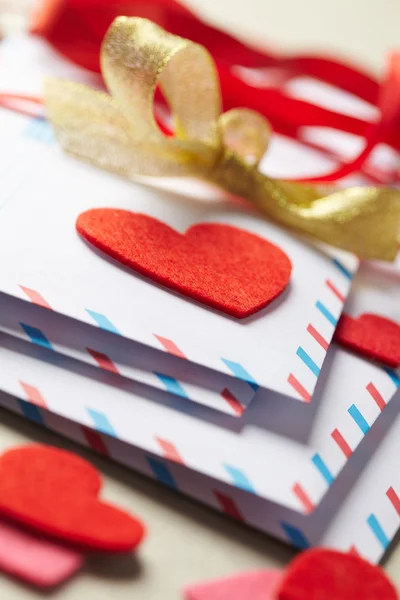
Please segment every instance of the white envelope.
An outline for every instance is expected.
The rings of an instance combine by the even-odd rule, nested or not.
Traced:
[[[9,165],[2,177],[6,192],[2,196],[2,217],[0,223],[0,254],[9,258],[0,267],[0,291],[28,300],[39,298],[57,312],[107,330],[148,346],[165,351],[172,347],[192,362],[247,381],[252,385],[266,387],[292,397],[310,400],[327,350],[308,332],[311,325],[329,345],[351,283],[352,274],[358,262],[352,255],[332,251],[336,259],[308,244],[276,225],[226,205],[189,201],[161,191],[138,186],[64,156],[56,146],[42,146],[31,140],[4,138],[0,143],[0,158]],[[75,231],[75,222],[81,211],[102,206],[131,210],[154,216],[183,232],[193,223],[204,222],[228,223],[267,238],[284,250],[293,262],[293,272],[288,290],[275,302],[252,317],[238,320],[219,313],[165,289],[108,259],[83,242]],[[18,230],[18,244],[14,243]]]
[[[30,340],[37,344],[103,369],[179,396],[188,400],[194,401],[234,416],[240,416],[244,411],[254,396],[254,389],[246,382],[214,370],[197,365],[172,353],[160,352],[148,346],[140,344],[87,324],[5,294],[0,294],[0,330],[19,338]]]
[[[54,142],[48,124],[34,120],[29,122],[1,111],[0,124],[5,124],[0,142],[0,158],[6,166],[2,176],[3,189],[0,228],[0,254],[8,254],[8,261],[0,266],[0,292],[48,306],[56,312],[118,334],[125,338],[148,347],[185,356],[192,363],[247,382],[236,398],[244,408],[256,387],[264,387],[293,398],[310,401],[322,364],[358,264],[357,259],[350,254],[316,246],[269,222],[226,202],[223,194],[204,185],[173,184],[175,192],[136,185],[90,167],[63,155]],[[192,223],[205,222],[229,223],[264,237],[283,248],[293,263],[293,272],[289,288],[280,298],[254,316],[241,320],[234,319],[174,293],[124,268],[97,252],[82,241],[75,230],[75,221],[82,211],[95,207],[116,207],[144,213],[162,220],[183,233]],[[24,67],[18,74],[12,60],[19,60],[18,45],[7,42],[3,50],[1,85],[20,92],[24,81]],[[43,61],[27,75],[26,92],[31,90],[47,62]],[[86,355],[88,344],[77,342],[72,351]],[[194,192],[201,198],[193,201],[178,194],[184,190]],[[220,398],[210,403],[233,412]],[[209,400],[194,395],[193,399],[210,404]],[[61,338],[54,343],[67,346]],[[19,243],[15,244],[15,231],[19,235]]]
[[[290,399],[260,388],[248,409],[239,419],[193,404],[188,404],[186,400],[95,368],[47,349],[1,333],[0,340],[0,389],[9,394],[4,401],[35,421],[104,452],[112,457],[218,509],[237,516],[252,525],[297,545],[317,543],[377,445],[384,436],[398,410],[399,396],[393,397],[400,384],[399,373],[376,365],[335,346],[330,348],[313,403],[293,403]],[[357,275],[350,303],[356,316],[363,310],[365,293],[370,284],[370,271],[386,273],[385,280],[391,283],[392,293],[381,297],[379,305],[380,314],[391,318],[398,308],[399,274],[400,261],[391,267],[375,264],[367,265]]]
[[[8,393],[0,398],[2,404],[45,426],[103,453],[179,491],[262,530],[300,547],[318,544],[330,522],[334,518],[377,444],[383,439],[398,412],[400,398],[399,394],[389,402],[400,382],[394,373],[387,373],[338,349],[331,349],[331,365],[326,364],[325,396],[310,404],[293,403],[261,390],[241,419],[235,419],[135,383],[3,334],[0,338],[0,359],[3,367],[0,377],[0,389]],[[371,379],[387,405],[383,411],[366,390]],[[375,552],[376,539],[371,548],[362,546],[358,550],[369,557]],[[357,380],[358,385],[348,386],[347,396],[343,382]],[[372,489],[368,499],[371,504],[378,500]],[[399,478],[392,477],[392,486],[398,490]],[[392,532],[385,523],[386,536]],[[375,493],[382,495],[381,487]]]
[[[326,496],[326,504],[321,505],[323,513],[330,504],[330,509],[323,521],[318,523],[317,534],[313,539],[306,537],[312,515],[304,516],[290,513],[273,503],[265,501],[259,502],[256,498],[207,477],[193,474],[175,464],[172,477],[171,465],[118,440],[98,435],[95,431],[82,427],[77,423],[50,412],[30,410],[16,397],[0,392],[0,406],[19,414],[31,413],[28,418],[45,425],[54,431],[80,444],[88,447],[146,475],[156,479],[173,488],[179,483],[178,490],[237,520],[245,521],[244,514],[254,514],[254,518],[250,524],[261,530],[274,533],[281,539],[302,549],[311,545],[330,547],[339,550],[356,552],[375,564],[379,562],[399,529],[400,521],[398,454],[400,450],[399,394],[395,395],[398,403],[393,403],[393,410],[388,414],[379,436],[374,440],[378,445],[375,451],[372,442],[365,449],[368,461],[352,457],[361,464],[361,471],[356,469],[344,476],[343,493],[332,501],[330,493]],[[186,483],[185,490],[180,484],[183,477]],[[341,485],[340,477],[336,480]],[[278,526],[273,526],[279,519]]]

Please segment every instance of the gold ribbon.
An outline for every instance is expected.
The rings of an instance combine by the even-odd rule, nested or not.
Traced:
[[[51,79],[44,86],[47,112],[62,146],[68,152],[95,165],[130,178],[140,175],[163,176],[196,176],[207,180],[254,203],[264,214],[285,226],[337,247],[353,252],[362,258],[392,260],[396,257],[400,223],[400,191],[370,187],[356,187],[324,195],[315,187],[268,178],[258,170],[258,164],[267,148],[270,135],[269,123],[259,113],[246,109],[237,109],[221,114],[221,95],[214,62],[205,48],[188,40],[169,34],[147,19],[120,17],[113,22],[104,39],[101,52],[102,73],[111,95],[71,82]],[[176,137],[165,136],[157,126],[153,113],[154,92],[159,84],[170,106],[176,130]]]

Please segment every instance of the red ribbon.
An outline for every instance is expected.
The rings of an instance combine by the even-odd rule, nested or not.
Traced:
[[[306,126],[323,126],[360,136],[365,139],[365,148],[354,160],[343,163],[332,172],[311,180],[333,181],[360,170],[376,183],[388,183],[387,176],[372,169],[366,161],[377,144],[384,142],[396,150],[400,151],[400,54],[393,54],[390,58],[387,73],[381,84],[367,73],[358,68],[332,58],[310,55],[280,56],[271,52],[251,48],[228,34],[203,22],[192,12],[174,0],[122,0],[112,3],[107,0],[47,0],[32,24],[31,31],[46,38],[57,50],[79,65],[93,71],[99,72],[99,55],[100,45],[106,31],[114,18],[120,14],[150,18],[171,33],[188,38],[205,46],[213,56],[219,72],[223,97],[224,110],[241,106],[249,107],[265,115],[276,132],[296,140],[309,147],[317,147],[303,138],[302,128]],[[299,76],[312,77],[350,93],[378,108],[381,116],[376,124],[336,112],[290,96],[285,91],[284,84]],[[254,69],[279,69],[279,84],[275,87],[254,87],[241,79],[232,67],[237,65]],[[323,148],[318,148],[321,152],[339,159],[334,153]],[[390,174],[390,184],[398,178],[398,172]]]

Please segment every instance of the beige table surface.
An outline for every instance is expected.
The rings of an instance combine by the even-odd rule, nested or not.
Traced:
[[[148,537],[139,552],[136,561],[126,560],[92,559],[85,570],[63,588],[47,596],[59,600],[129,600],[138,598],[149,600],[176,600],[181,598],[180,590],[184,585],[245,570],[285,565],[294,554],[291,549],[276,541],[233,522],[204,507],[167,490],[155,483],[78,447],[18,417],[0,410],[0,449],[34,440],[62,446],[75,451],[94,462],[104,474],[105,484],[104,497],[115,502],[143,518],[149,529]],[[294,49],[309,49],[322,48],[346,55],[378,71],[383,67],[385,54],[390,49],[400,45],[400,0],[278,0],[193,0],[189,3],[210,20],[240,33],[246,37],[274,47]],[[0,600],[29,600],[43,595],[0,575]],[[384,565],[400,589],[400,549],[395,549]]]

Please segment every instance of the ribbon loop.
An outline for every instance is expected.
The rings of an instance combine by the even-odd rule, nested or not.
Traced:
[[[170,175],[171,165],[191,163],[191,170],[209,168],[215,160],[220,143],[216,122],[220,113],[220,92],[213,62],[209,54],[203,47],[167,33],[150,21],[143,19],[134,19],[119,17],[114,22],[107,33],[102,46],[101,61],[103,75],[112,96],[126,120],[132,142],[146,148],[149,153],[159,157],[158,175]],[[154,119],[153,110],[154,92],[159,83],[169,104],[176,126],[176,137],[167,137],[161,132]]]
[[[219,120],[222,136],[224,146],[232,151],[243,159],[249,165],[257,166],[267,150],[269,144],[271,133],[271,128],[267,120],[260,114],[252,110],[243,108],[244,109],[232,109],[222,114]]]
[[[139,175],[172,176],[197,176],[217,184],[229,191],[243,196],[261,210],[263,214],[296,231],[357,254],[363,258],[393,260],[397,253],[397,242],[400,231],[400,193],[393,189],[362,188],[348,189],[325,195],[315,187],[270,179],[256,169],[268,145],[271,130],[265,118],[250,109],[236,109],[221,115],[221,96],[215,65],[207,50],[199,45],[168,33],[147,19],[120,17],[113,22],[104,39],[101,55],[102,70],[110,95],[74,83],[51,80],[46,83],[45,98],[48,114],[64,149],[80,158],[133,179]],[[176,137],[166,137],[157,126],[153,113],[154,92],[159,84],[169,104],[176,127]]]

